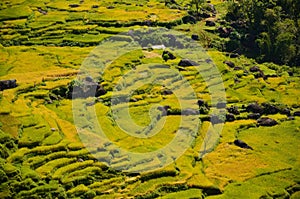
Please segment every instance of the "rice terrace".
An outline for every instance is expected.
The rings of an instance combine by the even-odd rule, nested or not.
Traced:
[[[49,199],[151,198],[248,199],[300,199],[300,6],[299,0],[210,0],[43,0],[1,0],[0,6],[0,199],[40,198]]]

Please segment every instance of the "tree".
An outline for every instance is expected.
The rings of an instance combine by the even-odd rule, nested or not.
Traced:
[[[299,60],[300,50],[300,19],[300,4],[293,0],[240,0],[239,2],[230,2],[226,20],[233,22],[240,22],[244,23],[244,27],[236,30],[241,34],[241,38],[249,38],[252,40],[247,43],[255,43],[257,47],[248,50],[253,52],[252,54],[259,52],[256,56],[260,61],[272,61],[279,64],[287,64],[296,66],[300,66]]]
[[[192,9],[193,10],[194,10],[198,16],[200,13],[200,11],[201,5],[205,3],[205,0],[191,0],[191,4],[190,2]]]

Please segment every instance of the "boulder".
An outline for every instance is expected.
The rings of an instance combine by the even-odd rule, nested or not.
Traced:
[[[165,89],[163,90],[162,90],[161,94],[164,95],[170,95],[174,93],[169,89]]]
[[[250,113],[249,115],[248,113],[248,118],[251,119],[255,119],[256,120],[260,118],[261,116],[261,114],[259,113]]]
[[[239,66],[236,66],[232,69],[237,70],[242,70],[243,68]]]
[[[199,110],[194,109],[190,108],[188,108],[183,110],[182,109],[181,115],[199,115]]]
[[[177,37],[172,34],[164,34],[163,36],[167,38],[168,38],[169,42],[169,46],[167,47],[177,47],[178,43],[177,39],[175,38]]]
[[[204,195],[209,196],[218,195],[222,194],[222,192],[218,187],[212,186],[206,186],[202,188],[202,191]]]
[[[176,56],[170,52],[166,50],[164,50],[162,56],[162,57],[165,61],[169,60],[173,60],[176,59]]]
[[[250,72],[257,72],[261,71],[259,67],[258,66],[254,66],[250,68]]]
[[[300,111],[295,111],[293,114],[293,116],[300,116]]]
[[[219,109],[226,108],[226,102],[218,102],[216,105],[217,108]]]
[[[249,104],[246,108],[246,111],[248,112],[257,113],[261,113],[259,114],[263,113],[263,109],[259,104],[255,103],[253,103]]]
[[[231,122],[235,120],[235,118],[234,114],[230,113],[227,113],[226,116],[226,121]]]
[[[210,58],[204,60],[206,61],[204,62],[209,63],[213,63],[212,59],[208,59]]]
[[[232,62],[227,60],[223,62],[223,63],[227,65],[231,68],[234,68],[235,66],[236,65]]]
[[[0,83],[0,91],[2,91],[6,89],[9,89],[17,87],[16,79],[12,79],[10,80],[1,80]]]
[[[227,110],[230,114],[231,113],[235,115],[239,115],[240,113],[237,106],[229,106],[231,107],[227,108]]]
[[[93,78],[91,76],[87,76],[85,79],[86,82],[94,82]]]
[[[96,97],[102,96],[103,95],[107,93],[105,89],[104,90],[103,86],[99,85],[97,85],[95,96]]]
[[[200,107],[204,105],[205,105],[205,101],[201,99],[200,98],[197,102],[198,106]]]
[[[242,148],[249,149],[253,150],[254,149],[243,141],[238,139],[236,139],[235,141],[234,139],[234,144],[239,147]]]
[[[205,12],[203,12],[198,15],[202,18],[207,18],[211,17],[211,14],[207,11]]]
[[[234,79],[234,83],[237,83],[235,84],[242,82],[238,79],[240,78],[235,77]]]
[[[207,3],[208,7],[213,14],[217,14],[217,10],[215,8],[213,4],[207,2],[208,4]]]
[[[245,22],[241,21],[234,21],[232,22],[231,22],[230,26],[234,28],[235,29],[241,29],[245,28],[246,24],[245,26]]]
[[[196,40],[194,41],[199,41],[199,36],[197,34],[193,34],[191,37],[191,39]]]
[[[106,7],[108,9],[114,9],[116,7],[111,5]]]
[[[263,109],[264,114],[275,114],[279,113],[280,109],[274,105],[272,104],[266,103],[262,103]]]
[[[217,115],[214,114],[210,115],[209,119],[212,124],[215,124],[224,123],[226,118],[223,119],[223,115]]]
[[[231,53],[230,56],[230,58],[238,58],[240,55],[237,53]]]
[[[47,11],[44,10],[40,8],[38,8],[38,12],[39,12],[44,15],[47,15]]]
[[[230,28],[219,27],[217,30],[218,34],[219,32],[220,37],[226,38],[229,37],[229,36],[232,31],[232,29]]]
[[[217,24],[213,21],[209,20],[207,20],[205,24],[205,26],[210,26],[211,27],[216,25]]]
[[[83,98],[94,97],[98,97],[102,95],[106,94],[106,92],[104,88],[96,82],[93,81],[92,77],[86,77],[79,85],[75,85],[71,84],[68,85],[68,89],[67,98],[71,99],[74,98]]]
[[[165,6],[173,5],[177,5],[176,1],[174,0],[166,0],[165,2]]]
[[[185,24],[190,23],[191,24],[195,24],[196,22],[196,21],[195,17],[194,17],[190,15],[186,15],[188,16],[184,16],[182,19],[182,22]]]
[[[71,8],[75,8],[79,7],[79,4],[69,4],[70,9]]]
[[[191,66],[199,66],[199,64],[191,60],[187,59],[184,59],[180,60],[180,61],[178,65],[179,66],[184,66],[182,67]]]
[[[257,120],[257,121],[260,126],[274,126],[278,124],[276,120],[266,117],[264,117]]]
[[[267,79],[267,76],[265,76],[263,71],[258,71],[260,72],[255,72],[254,75],[255,78],[260,78]]]
[[[168,106],[158,106],[160,107],[156,108],[162,112],[162,116],[166,116],[168,114],[168,110],[172,107]]]

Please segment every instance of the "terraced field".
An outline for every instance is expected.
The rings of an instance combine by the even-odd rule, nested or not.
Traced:
[[[17,87],[0,91],[0,141],[1,145],[0,172],[0,198],[211,198],[300,198],[300,161],[299,157],[300,135],[300,106],[299,69],[267,63],[258,64],[253,60],[242,55],[237,57],[209,48],[212,40],[218,40],[219,36],[214,33],[216,27],[205,26],[205,18],[194,22],[187,20],[189,6],[186,1],[177,1],[175,5],[156,0],[133,1],[129,0],[115,1],[106,0],[58,1],[13,0],[0,2],[0,80],[17,79]],[[226,1],[211,1],[218,12],[214,19],[219,26],[226,8]],[[238,144],[236,140],[245,141],[247,146]],[[192,40],[190,35],[198,36],[199,41]],[[208,9],[207,14],[213,15]]]

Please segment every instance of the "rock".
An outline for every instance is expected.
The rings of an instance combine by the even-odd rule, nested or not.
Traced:
[[[234,28],[235,29],[241,29],[245,28],[245,22],[241,21],[234,21],[232,22],[231,22],[230,26]]]
[[[254,66],[250,68],[250,72],[257,72],[261,71],[259,67],[258,66]]]
[[[234,144],[239,147],[242,148],[249,149],[253,150],[254,149],[243,141],[241,140],[236,139],[238,140],[234,140]]]
[[[216,25],[217,24],[213,21],[209,20],[207,20],[205,24],[205,26],[207,26],[211,27]]]
[[[226,102],[218,102],[216,105],[217,108],[219,109],[226,108]]]
[[[185,24],[189,23],[194,24],[196,23],[196,21],[195,17],[191,16],[192,15],[189,15],[185,16],[182,18],[182,22]]]
[[[230,53],[230,58],[238,58],[240,55],[237,53],[232,53],[231,55]]]
[[[114,9],[115,7],[111,5],[106,7],[108,9]]]
[[[178,65],[179,66],[184,66],[182,67],[189,66],[199,66],[199,64],[191,60],[187,59],[184,59],[180,60],[180,61]]]
[[[235,115],[239,115],[240,113],[237,106],[232,106],[228,108],[227,107],[227,111],[230,113],[234,114]]]
[[[275,114],[279,113],[280,109],[274,105],[267,103],[263,103],[262,106],[263,106],[263,110],[264,114]]]
[[[224,119],[223,120],[222,115],[217,115],[213,114],[212,116],[211,114],[209,119],[212,124],[215,124],[224,123],[226,118]]]
[[[182,109],[181,115],[199,115],[199,110],[188,108],[183,110]]]
[[[202,18],[208,18],[212,16],[207,12],[203,12],[198,15]]]
[[[231,122],[235,120],[235,118],[234,114],[230,113],[226,114],[226,121]]]
[[[249,104],[246,108],[246,111],[249,112],[258,113],[262,114],[263,113],[263,109],[259,104],[255,103],[253,103]]]
[[[257,121],[260,126],[274,126],[278,124],[276,120],[266,117],[264,117],[257,120]]]
[[[199,41],[199,36],[197,34],[193,34],[191,37],[193,40],[198,41]]]
[[[97,85],[96,94],[95,92],[95,97],[98,97],[103,95],[107,93],[105,89],[104,90],[103,86],[99,85]]]
[[[236,65],[232,62],[227,60],[223,62],[225,64],[232,68],[236,67],[234,66]]]
[[[158,106],[160,107],[156,108],[162,112],[162,116],[166,116],[168,112],[168,110],[172,107],[168,106]]]
[[[174,93],[172,91],[168,89],[164,89],[161,93],[163,94],[161,95],[170,95]]]
[[[0,91],[2,91],[6,89],[9,89],[17,87],[16,79],[12,79],[10,80],[1,80],[0,83]]]
[[[219,195],[222,194],[221,190],[217,187],[210,186],[208,187],[203,187],[202,190],[203,194],[207,196]]]
[[[47,11],[43,10],[40,8],[39,7],[38,12],[39,12],[44,15],[47,15]]]
[[[172,34],[167,34],[163,36],[167,38],[168,38],[169,42],[169,46],[168,47],[169,47],[172,46],[170,47],[175,47],[179,44],[176,43],[178,42],[176,36],[175,36]]]
[[[255,78],[261,78],[266,79],[268,78],[264,75],[263,71],[258,71],[260,72],[256,72],[254,75]]]
[[[79,158],[78,157],[77,162],[83,162],[85,161],[81,158]]]
[[[102,95],[106,94],[106,92],[104,88],[102,86],[95,82],[93,80],[91,77],[86,77],[81,83],[80,85],[75,85],[71,84],[68,86],[68,90],[70,91],[67,96],[67,98],[71,99],[74,98],[83,98],[94,97],[98,97]]]
[[[197,102],[198,106],[200,107],[204,105],[205,103],[205,101],[201,99],[200,98]]]
[[[92,77],[91,76],[87,76],[85,79],[85,81],[90,82],[94,82]]]
[[[166,50],[164,50],[162,56],[162,57],[164,60],[165,61],[170,60],[168,59],[172,60],[176,59],[176,56],[174,55],[170,52]]]
[[[70,9],[71,8],[74,8],[79,7],[79,4],[69,4]]]
[[[300,116],[300,111],[295,111],[293,114],[293,116]]]
[[[214,6],[213,4],[206,2],[209,4],[207,4],[210,10],[214,15],[215,13],[216,15],[217,11]]]
[[[232,69],[237,70],[242,70],[243,68],[239,66],[236,66]]]
[[[229,37],[229,36],[232,31],[232,29],[231,28],[227,28],[219,27],[217,30],[218,34],[219,32],[220,37],[226,38]]]
[[[256,120],[260,118],[261,116],[261,114],[259,113],[252,113],[248,115],[248,118],[251,119],[255,119]]]
[[[208,63],[212,63],[213,62],[212,59],[208,59],[210,58],[204,60],[206,61],[204,62]]]
[[[90,102],[86,103],[86,106],[92,106],[96,104],[96,102],[94,101],[92,102]]]
[[[165,2],[165,6],[172,5],[177,5],[176,1],[174,0],[166,0]]]
[[[53,132],[56,131],[56,128],[51,128],[52,133]]]
[[[234,83],[240,83],[241,82],[236,76],[234,79]]]
[[[295,120],[295,117],[293,116],[288,116],[288,118],[286,119],[291,120]]]

